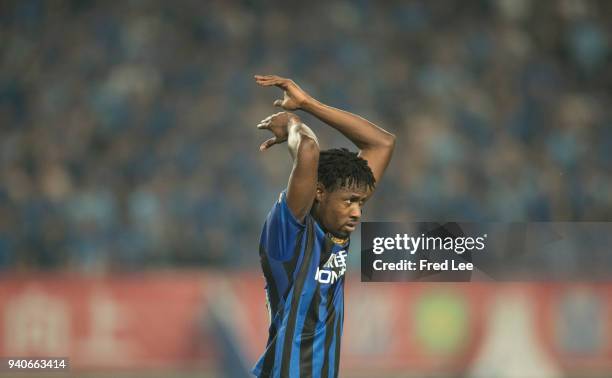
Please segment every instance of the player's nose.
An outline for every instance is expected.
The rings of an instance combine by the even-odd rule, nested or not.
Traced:
[[[349,214],[350,218],[354,221],[359,221],[361,217],[361,208],[358,206],[353,206]]]

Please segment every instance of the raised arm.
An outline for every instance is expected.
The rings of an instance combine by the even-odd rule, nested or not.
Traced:
[[[274,105],[289,110],[303,109],[339,131],[355,144],[360,150],[360,156],[366,160],[377,182],[379,181],[387,167],[392,155],[395,143],[395,136],[383,129],[363,118],[351,113],[325,105],[311,97],[296,84],[292,80],[272,75],[268,76],[255,75],[255,79],[262,86],[276,86],[284,90],[284,100],[275,100]]]
[[[317,179],[317,171],[319,155],[319,148],[318,141],[315,135],[296,115],[286,112],[280,112],[261,121],[258,125],[258,129],[267,129],[275,135],[261,144],[260,150],[264,151],[273,145],[287,141],[289,150],[293,160],[293,166],[290,176],[287,189],[287,204],[293,215],[302,223],[309,211],[315,198]]]

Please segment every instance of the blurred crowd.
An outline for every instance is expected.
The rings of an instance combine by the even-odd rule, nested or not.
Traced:
[[[252,266],[257,262],[259,232],[268,210],[286,184],[292,162],[283,145],[260,154],[258,144],[269,136],[255,128],[259,120],[278,110],[271,106],[280,90],[256,87],[251,75],[273,73],[290,77],[322,102],[360,114],[397,135],[396,153],[377,194],[365,208],[364,220],[561,221],[612,221],[612,65],[612,3],[605,1],[543,1],[513,0],[272,2],[268,1],[52,1],[14,0],[0,4],[0,270],[58,269],[97,272],[155,267]],[[326,148],[351,145],[340,134],[310,116],[303,116]]]

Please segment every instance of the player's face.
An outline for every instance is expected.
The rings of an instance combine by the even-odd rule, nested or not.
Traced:
[[[330,192],[321,187],[317,189],[318,218],[323,227],[337,237],[346,238],[353,232],[360,221],[362,213],[362,207],[368,198],[370,193],[364,188],[340,188]]]

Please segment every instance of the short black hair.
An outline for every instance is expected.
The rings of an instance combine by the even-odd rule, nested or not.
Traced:
[[[366,160],[358,156],[357,152],[352,152],[345,148],[337,148],[325,150],[320,152],[318,168],[318,181],[329,191],[333,191],[339,188],[345,188],[364,187],[368,189],[374,189],[376,181],[370,168]]]

